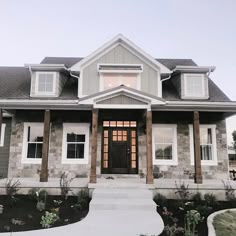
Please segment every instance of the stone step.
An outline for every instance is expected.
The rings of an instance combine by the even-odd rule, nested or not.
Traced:
[[[93,192],[93,197],[98,198],[111,198],[118,199],[122,198],[133,199],[152,199],[153,195],[153,194],[150,190],[140,189],[128,189],[130,190],[124,189],[107,189],[101,188],[99,189],[95,189],[97,190]]]
[[[155,211],[156,209],[156,204],[150,199],[136,199],[138,198],[132,199],[121,199],[103,198],[93,198],[91,202],[90,203],[90,210],[130,210],[149,211]]]

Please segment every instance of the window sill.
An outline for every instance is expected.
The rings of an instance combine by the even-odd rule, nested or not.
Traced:
[[[209,161],[201,161],[201,166],[217,166],[218,164],[217,160],[213,160]],[[195,163],[191,162],[191,165],[194,166],[194,164]]]
[[[75,159],[77,160],[73,159],[69,160],[71,159],[63,159],[61,163],[64,164],[88,164],[88,159]]]
[[[177,160],[153,160],[153,165],[170,165],[177,166],[178,164]]]
[[[29,159],[25,158],[23,159],[22,160],[22,164],[41,164],[42,160],[40,159],[33,159],[27,158]]]

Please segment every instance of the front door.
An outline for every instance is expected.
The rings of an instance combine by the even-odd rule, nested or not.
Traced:
[[[130,127],[130,123],[129,121],[126,123],[122,121],[115,121],[117,123],[110,123],[114,126],[103,127],[103,139],[102,162],[102,173],[121,174],[133,174],[137,173],[137,136],[136,127]],[[136,126],[136,122],[131,124]]]

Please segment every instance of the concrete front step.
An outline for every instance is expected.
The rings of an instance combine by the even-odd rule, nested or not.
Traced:
[[[121,198],[134,199],[134,198],[139,199],[152,199],[153,195],[154,194],[150,191],[142,189],[129,189],[127,192],[127,189],[113,189],[111,192],[111,189],[97,188],[96,191],[93,192],[93,198],[110,198],[117,199]]]
[[[156,204],[150,199],[114,199],[108,198],[100,199],[96,198],[92,200],[90,204],[90,210],[94,211],[95,210],[128,210],[155,211],[156,209]]]

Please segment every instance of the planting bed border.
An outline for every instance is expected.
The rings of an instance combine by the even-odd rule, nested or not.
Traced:
[[[214,218],[216,215],[224,213],[228,211],[236,211],[236,208],[232,208],[230,209],[226,209],[215,212],[208,216],[207,221],[208,232],[208,236],[216,236],[215,227],[214,229],[213,222]]]

